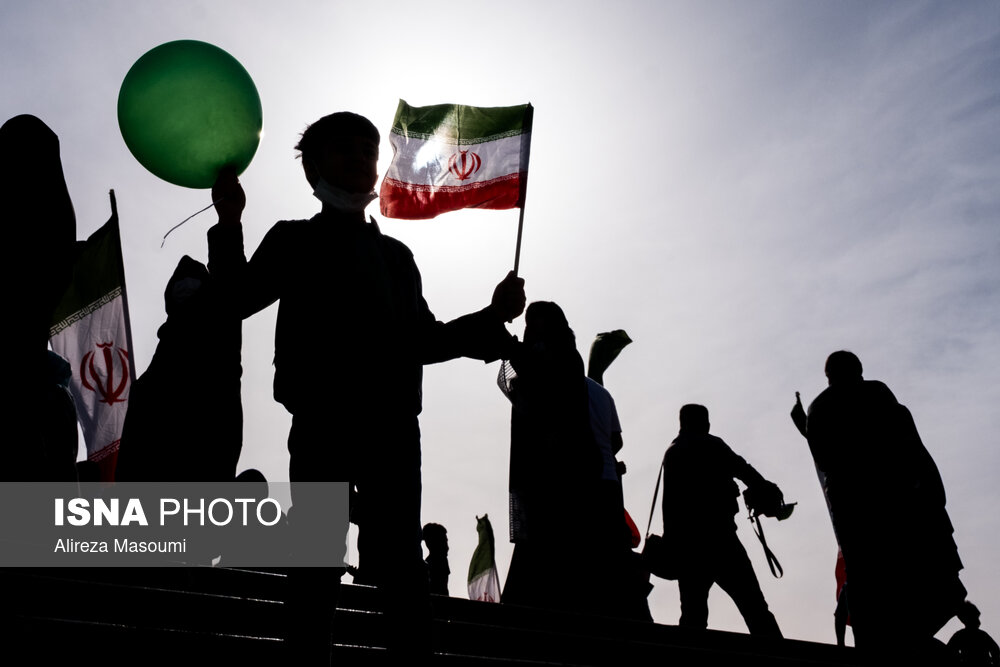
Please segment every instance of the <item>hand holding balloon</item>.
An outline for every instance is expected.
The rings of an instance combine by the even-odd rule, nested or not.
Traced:
[[[246,203],[246,197],[237,176],[236,169],[232,167],[226,167],[220,171],[219,175],[212,189],[212,199],[221,223],[240,224],[241,216]]]

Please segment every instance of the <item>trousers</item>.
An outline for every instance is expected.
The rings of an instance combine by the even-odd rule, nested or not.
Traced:
[[[717,584],[731,597],[744,619],[751,634],[781,638],[782,634],[774,616],[769,609],[746,551],[735,532],[722,533],[702,542],[697,555],[692,554],[678,579],[681,607],[680,627],[707,629],[708,615],[708,596],[712,585]]]

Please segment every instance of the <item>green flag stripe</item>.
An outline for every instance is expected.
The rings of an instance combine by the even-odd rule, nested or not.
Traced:
[[[407,137],[426,139],[433,138],[458,145],[476,144],[531,132],[531,104],[502,107],[480,107],[446,104],[421,107],[413,107],[400,99],[391,133]]]
[[[495,567],[495,549],[493,531],[487,515],[481,518],[477,518],[477,530],[479,534],[479,542],[473,553],[468,574],[468,581],[470,582]]]
[[[50,329],[50,338],[55,336],[67,328],[84,319],[101,308],[117,299],[122,298],[122,291],[120,287],[116,287],[111,291],[85,307],[71,313],[66,317],[52,325]]]
[[[123,281],[120,271],[120,241],[117,220],[113,220],[114,224],[105,224],[88,238],[75,263],[71,284],[57,307],[53,316],[53,323],[61,323],[80,311],[85,309],[116,291],[120,294]]]

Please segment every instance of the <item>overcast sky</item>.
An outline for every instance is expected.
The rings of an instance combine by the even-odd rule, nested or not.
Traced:
[[[788,522],[766,521],[767,539],[785,567],[784,579],[772,579],[747,522],[738,517],[739,531],[780,625],[788,638],[833,642],[835,540],[807,448],[787,416],[798,390],[807,404],[824,388],[823,364],[829,352],[846,347],[862,358],[866,378],[884,380],[911,412],[943,475],[970,598],[982,608],[984,629],[1000,634],[1000,442],[1000,306],[995,295],[1000,282],[1000,5],[996,2],[665,2],[281,2],[17,2],[0,2],[0,121],[20,113],[35,113],[57,133],[81,239],[108,219],[107,191],[114,187],[119,202],[137,370],[144,370],[155,349],[164,286],[182,254],[207,261],[205,234],[215,215],[205,212],[159,244],[167,229],[210,202],[209,192],[172,186],[147,172],[130,154],[117,127],[116,105],[120,83],[135,60],[158,44],[178,39],[200,39],[225,49],[247,68],[263,100],[264,138],[242,180],[248,199],[244,222],[248,252],[276,220],[310,217],[318,208],[292,149],[305,124],[335,110],[352,110],[368,116],[383,133],[380,174],[392,158],[386,139],[399,98],[417,106],[449,102],[492,107],[532,102],[535,116],[521,268],[530,300],[554,300],[564,308],[584,357],[596,333],[622,327],[634,340],[604,376],[624,424],[626,509],[645,527],[659,460],[677,430],[677,409],[685,402],[703,402],[711,411],[713,430],[799,504]],[[465,597],[465,574],[476,540],[476,515],[490,513],[502,582],[510,556],[506,507],[510,406],[495,385],[497,366],[460,359],[425,370],[423,429],[423,520],[444,523],[451,537],[451,593]],[[458,211],[427,222],[380,220],[383,231],[409,244],[423,273],[425,298],[440,320],[481,308],[512,264],[518,211]],[[274,308],[244,323],[245,440],[241,468],[258,467],[272,480],[287,480],[287,413],[271,399]],[[680,617],[676,583],[657,580],[649,601],[656,621],[673,624]],[[728,597],[712,591],[709,627],[744,632],[746,627]],[[190,395],[177,397],[178,417],[199,392],[193,383]]]

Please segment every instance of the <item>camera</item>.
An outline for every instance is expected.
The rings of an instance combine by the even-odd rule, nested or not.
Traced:
[[[784,503],[783,494],[777,485],[770,482],[748,487],[743,493],[743,499],[752,518],[759,515],[774,517],[780,520],[787,519],[792,513],[796,503]]]

